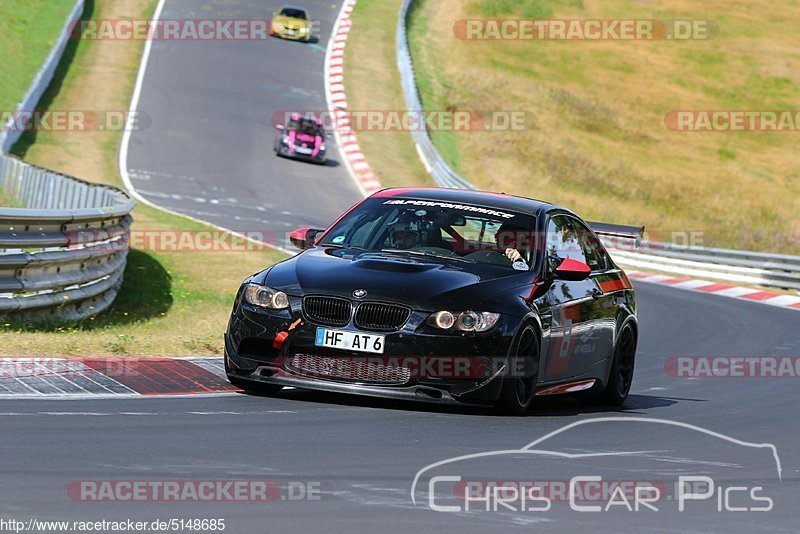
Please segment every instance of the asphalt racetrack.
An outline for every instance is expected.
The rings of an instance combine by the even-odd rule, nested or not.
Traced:
[[[263,235],[265,241],[288,248],[287,233],[300,226],[323,228],[363,196],[349,175],[333,139],[329,140],[329,162],[324,166],[277,158],[273,151],[275,117],[294,110],[321,112],[327,109],[324,87],[324,51],[339,9],[330,2],[315,0],[305,3],[312,17],[320,20],[318,43],[306,44],[275,39],[244,41],[153,41],[137,111],[148,118],[148,126],[131,134],[126,167],[133,187],[140,195],[160,206],[248,234]],[[199,2],[195,0],[166,0],[161,19],[262,19],[271,17],[275,4],[254,0]]]
[[[228,532],[302,531],[307,532],[499,532],[540,530],[653,531],[680,529],[689,532],[797,532],[800,456],[797,448],[799,391],[796,378],[675,378],[664,371],[667,358],[677,355],[798,355],[797,312],[639,283],[641,336],[636,375],[630,399],[624,410],[608,410],[567,399],[543,402],[525,418],[500,417],[487,410],[449,408],[294,390],[270,398],[228,393],[220,396],[94,400],[5,400],[0,404],[4,453],[15,461],[0,466],[5,515],[16,517],[89,519],[225,518]],[[452,513],[432,511],[422,489],[414,504],[410,494],[416,473],[432,463],[467,454],[519,448],[568,424],[591,418],[614,416],[645,417],[684,422],[746,442],[774,444],[781,462],[781,481],[770,451],[745,448],[711,436],[664,424],[612,421],[573,428],[556,439],[555,447],[574,452],[643,451],[643,456],[576,459],[545,457],[522,463],[520,455],[499,456],[489,465],[455,465],[448,474],[464,476],[487,469],[482,479],[563,481],[575,476],[598,475],[609,481],[649,480],[669,485],[678,475],[710,476],[718,487],[762,486],[775,505],[770,513],[718,511],[717,498],[689,502],[680,513],[673,495],[658,503],[659,511],[629,512],[620,506],[601,513],[576,512],[563,500],[554,500],[550,511],[524,512],[502,509]],[[269,480],[277,485],[283,497],[267,502],[83,502],[67,491],[75,481],[156,480]],[[310,489],[314,499],[288,499],[288,487]]]

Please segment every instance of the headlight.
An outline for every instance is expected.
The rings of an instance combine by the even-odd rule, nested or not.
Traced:
[[[308,32],[308,28],[306,27],[303,27],[299,28],[299,33],[303,33],[303,34]]]
[[[454,326],[459,330],[469,332],[484,332],[489,330],[496,324],[500,317],[500,313],[484,312],[476,312],[469,310],[460,313],[456,313],[448,311],[440,311],[433,314],[427,319],[427,324],[432,327],[444,330],[451,330]]]
[[[326,147],[325,144],[323,144],[320,146],[320,150],[322,151],[326,151]]]
[[[475,312],[469,311],[465,311],[459,315],[457,325],[460,330],[466,331],[470,331],[474,330],[479,321],[479,316]]]
[[[245,300],[250,304],[254,306],[271,309],[282,309],[290,307],[287,295],[283,292],[268,287],[255,284],[248,284],[245,290]]]
[[[282,144],[288,145],[290,142],[288,138],[287,137],[283,137],[281,140]]]
[[[451,328],[455,323],[455,318],[453,314],[448,311],[441,311],[432,315],[429,319],[429,324],[434,327],[447,330]]]

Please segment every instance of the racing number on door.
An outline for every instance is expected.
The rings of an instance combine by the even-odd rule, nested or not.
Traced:
[[[560,308],[558,312],[554,317],[554,323],[551,332],[552,343],[546,369],[546,376],[550,377],[564,374],[568,370],[573,354],[575,343],[575,337],[573,334],[573,328],[574,324],[580,322],[581,309],[580,304]]]
[[[560,351],[558,356],[561,360],[570,357],[570,351],[572,332],[572,320],[569,318],[565,318],[563,327],[564,331],[562,335],[560,346]]]

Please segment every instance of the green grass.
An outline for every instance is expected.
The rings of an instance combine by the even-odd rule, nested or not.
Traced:
[[[3,72],[0,78],[0,110],[7,111],[14,110],[27,91],[39,69],[49,54],[59,35],[68,15],[75,4],[75,0],[3,0],[0,4],[0,51],[2,51]]]
[[[11,198],[4,194],[5,193],[0,192],[0,207],[19,207],[17,203]]]

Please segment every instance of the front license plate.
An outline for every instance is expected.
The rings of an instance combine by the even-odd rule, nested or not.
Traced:
[[[296,151],[301,154],[311,154],[313,150],[311,148],[297,147],[296,146]]]
[[[365,334],[356,332],[336,330],[318,327],[316,331],[315,346],[361,352],[382,354],[384,350],[384,340],[385,336],[381,335]]]
[[[287,35],[294,35],[295,33],[295,31],[290,29],[287,29],[286,32]]]

